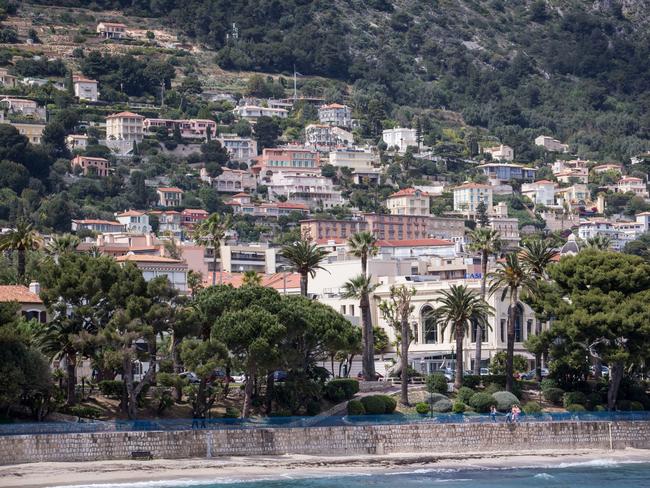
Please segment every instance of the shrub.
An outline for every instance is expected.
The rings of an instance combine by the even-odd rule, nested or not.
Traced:
[[[430,394],[426,401],[426,403],[433,404],[441,400],[446,399],[447,399],[447,396],[437,393],[434,393]]]
[[[448,387],[447,380],[444,375],[440,373],[436,373],[428,376],[427,379],[427,392],[436,392],[445,395],[448,391]]]
[[[596,406],[592,409],[597,412],[602,412],[607,411],[607,409],[604,405],[598,404],[599,405],[594,405]]]
[[[71,415],[83,418],[95,419],[100,417],[101,413],[99,409],[89,406],[78,405],[70,407],[67,411]]]
[[[224,414],[224,418],[238,418],[242,415],[239,409],[235,407],[226,407],[225,413]]]
[[[490,393],[480,392],[474,394],[470,399],[469,404],[474,410],[480,413],[485,413],[489,411],[492,405],[496,405],[496,402]]]
[[[347,405],[347,411],[348,415],[356,416],[359,415],[364,415],[366,412],[364,406],[361,401],[357,400],[350,400]]]
[[[421,402],[416,404],[416,412],[419,414],[428,414],[430,411],[430,405],[424,402]]]
[[[335,379],[328,382],[325,386],[325,396],[329,399],[331,399],[329,394],[330,390],[335,391],[342,390],[345,399],[350,400],[359,390],[359,382],[355,380],[351,379]]]
[[[456,401],[455,403],[454,401],[452,408],[452,412],[456,414],[461,414],[465,412],[465,408],[466,408],[465,404],[461,401]]]
[[[385,395],[378,395],[384,403],[385,407],[385,409],[384,413],[389,414],[391,414],[395,411],[397,406],[397,402],[395,398],[391,396]]]
[[[587,410],[586,409],[583,405],[577,404],[571,404],[566,407],[567,411],[572,412],[584,412]]]
[[[444,413],[449,412],[451,411],[453,406],[452,402],[448,399],[444,399],[440,400],[432,405],[432,410],[435,412]]]
[[[594,392],[587,395],[587,401],[585,405],[585,407],[589,410],[594,410],[596,406],[602,402],[604,400],[601,394],[596,392]]]
[[[492,394],[492,396],[496,402],[497,409],[500,411],[506,411],[510,409],[514,404],[519,404],[519,399],[513,394],[509,392],[505,391],[500,391]]]
[[[463,386],[473,389],[477,387],[481,384],[481,376],[475,375],[467,375],[463,376]]]
[[[627,400],[619,400],[617,403],[617,409],[623,411],[630,411],[631,409],[631,401]]]
[[[644,406],[641,402],[637,401],[631,401],[630,404],[630,410],[635,411],[642,411],[644,410]]]
[[[563,404],[565,408],[570,405],[579,404],[585,406],[587,403],[587,398],[585,394],[581,392],[566,392],[563,397]]]
[[[538,402],[531,401],[526,404],[523,408],[524,412],[527,414],[537,414],[542,412],[542,409]]]
[[[506,376],[504,375],[497,374],[493,374],[491,375],[486,375],[482,377],[483,383],[484,384],[495,383],[501,387],[502,388],[504,388],[506,384]]]
[[[496,383],[490,383],[484,388],[484,392],[490,394],[490,395],[497,392],[498,391],[502,391],[502,386],[501,386]]]
[[[557,388],[552,387],[542,391],[545,400],[549,402],[557,405],[561,403],[564,395],[564,390]]]
[[[473,396],[475,392],[470,388],[463,386],[458,391],[456,397],[459,401],[466,404],[469,403],[469,399]]]
[[[385,413],[386,406],[383,400],[380,395],[372,395],[361,398],[361,402],[365,410],[367,415],[380,415]]]
[[[320,413],[321,409],[321,403],[315,400],[311,400],[313,401],[308,402],[306,407],[306,411],[307,415],[312,416],[318,415]]]
[[[325,395],[327,399],[335,403],[338,403],[346,399],[345,391],[340,387],[335,386],[333,387],[328,387],[326,384],[326,391]]]
[[[102,380],[98,384],[99,389],[104,396],[111,398],[115,398],[119,399],[123,397],[124,391],[124,384],[122,381],[114,380]]]
[[[540,387],[542,391],[544,391],[550,388],[558,388],[558,386],[557,381],[551,378],[546,378],[541,380]]]

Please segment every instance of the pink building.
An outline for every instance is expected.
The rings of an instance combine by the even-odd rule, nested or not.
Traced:
[[[253,203],[250,196],[244,192],[233,196],[232,200],[225,203],[233,209],[233,213],[237,214],[250,215],[256,217],[278,217],[284,215],[288,215],[294,212],[299,212],[306,215],[309,213],[309,207],[303,203],[283,202]]]
[[[84,176],[93,175],[101,176],[103,177],[108,176],[109,166],[109,161],[103,158],[82,156],[77,156],[71,160],[71,164],[72,168],[78,167],[82,168],[83,174]]]
[[[193,230],[195,226],[204,220],[209,216],[208,212],[202,209],[186,209],[181,212],[181,226],[183,230],[189,232]]]
[[[168,119],[148,118],[144,120],[144,128],[148,133],[158,127],[165,127],[170,132],[174,131],[177,126],[182,137],[190,139],[200,139],[207,140],[207,136],[208,130],[213,137],[216,134],[217,126],[214,121],[206,119],[184,119],[180,120]]]
[[[297,146],[288,146],[279,148],[265,148],[262,155],[257,158],[257,164],[251,168],[256,175],[265,175],[269,170],[271,173],[280,172],[309,173],[320,173],[320,160],[319,153],[316,151]]]

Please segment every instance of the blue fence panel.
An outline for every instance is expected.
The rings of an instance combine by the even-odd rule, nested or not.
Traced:
[[[431,415],[410,414],[310,417],[266,417],[246,419],[234,418],[190,419],[122,420],[106,422],[98,421],[24,423],[0,424],[0,436],[17,435],[64,434],[107,432],[160,431],[251,429],[276,428],[309,428],[347,426],[382,425],[417,424],[441,424],[506,422],[509,418],[501,414],[494,419],[488,414],[445,414],[435,413]],[[522,422],[612,421],[650,421],[650,411],[637,412],[566,412],[531,414],[527,415],[522,413],[517,421]]]

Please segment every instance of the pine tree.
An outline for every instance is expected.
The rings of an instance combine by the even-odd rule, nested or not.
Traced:
[[[74,96],[75,95],[74,91],[74,87],[72,71],[67,71],[65,79],[65,87],[66,91],[70,96]]]
[[[484,201],[480,201],[476,208],[476,221],[479,227],[485,227],[489,226],[490,221],[487,210],[487,207]]]

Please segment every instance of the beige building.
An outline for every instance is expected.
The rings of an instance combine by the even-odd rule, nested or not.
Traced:
[[[71,134],[66,137],[66,145],[70,151],[79,150],[84,150],[88,145],[88,136],[80,134]]]
[[[74,95],[81,100],[93,101],[93,102],[98,100],[99,93],[98,92],[98,83],[96,80],[90,79],[80,75],[74,75],[73,78]]]
[[[257,178],[247,170],[237,170],[224,167],[221,174],[215,177],[211,177],[207,174],[207,170],[203,167],[200,171],[200,178],[211,185],[215,189],[219,192],[226,193],[239,193],[243,191],[251,191],[256,189],[257,185]]]
[[[121,23],[103,22],[99,22],[96,28],[96,32],[102,36],[102,37],[114,39],[120,39],[126,37],[126,25]]]
[[[43,130],[45,129],[45,124],[34,123],[20,122],[9,122],[9,124],[15,127],[18,131],[21,134],[28,138],[30,143],[35,144],[40,144],[41,142]]]
[[[643,198],[648,198],[648,192],[646,183],[640,178],[632,177],[628,176],[620,179],[616,186],[615,191],[621,193],[633,193],[637,196]]]
[[[78,167],[82,169],[82,174],[85,176],[92,175],[104,177],[109,175],[109,161],[103,158],[83,156],[77,156],[71,160],[71,164],[72,168]]]
[[[0,68],[0,83],[6,87],[11,88],[16,88],[18,78],[8,73],[8,69]]]
[[[453,189],[454,212],[459,212],[465,215],[473,215],[476,213],[478,204],[482,201],[486,206],[487,213],[492,213],[493,201],[493,191],[491,186],[474,183],[466,183]]]
[[[490,154],[494,160],[513,161],[514,159],[514,151],[512,147],[505,145],[501,144],[501,145],[491,147],[483,148],[482,152],[486,154]]]
[[[560,142],[560,141],[549,136],[539,135],[535,140],[535,145],[543,147],[546,150],[550,152],[558,152],[565,153],[569,151],[569,146]]]
[[[393,215],[411,215],[430,216],[430,198],[428,194],[417,189],[413,188],[405,188],[389,196],[386,202],[389,212]]]
[[[19,312],[21,316],[28,320],[34,319],[41,323],[47,323],[47,312],[44,304],[40,297],[40,285],[36,282],[32,282],[28,287],[20,285],[4,285],[0,286],[0,303],[8,303],[13,302],[19,304]]]
[[[110,115],[106,119],[106,134],[107,140],[135,142],[141,142],[143,139],[144,121],[145,117],[131,112],[122,112]]]
[[[163,187],[157,188],[158,202],[159,206],[164,207],[176,207],[181,205],[183,194],[184,193],[182,189],[175,187]]]

